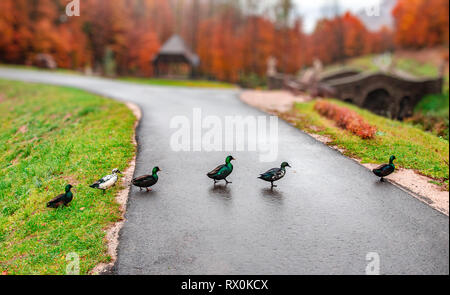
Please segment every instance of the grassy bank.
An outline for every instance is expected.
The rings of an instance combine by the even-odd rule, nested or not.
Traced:
[[[80,75],[81,73],[77,71],[68,69],[60,68],[58,68],[54,70],[36,67],[36,66],[19,65],[9,64],[1,64],[0,62],[0,67],[13,69],[24,70],[42,71],[49,72],[54,72],[63,74]]]
[[[203,80],[177,80],[165,79],[147,78],[125,77],[121,77],[117,79],[124,81],[136,83],[149,85],[164,86],[186,87],[207,88],[235,88],[236,86],[228,83],[222,82]]]
[[[441,94],[429,95],[423,98],[421,102],[416,107],[412,118],[407,120],[425,131],[429,131],[448,140],[449,136],[449,76],[448,72],[444,76],[443,90]],[[410,57],[398,56],[394,56],[396,69],[418,78],[423,78],[438,77],[439,73],[439,67],[429,62],[421,62]],[[346,66],[368,72],[373,72],[382,70],[378,66],[374,61],[376,55],[367,55],[350,59],[346,61]],[[333,65],[325,67],[327,71],[339,69],[343,65]]]
[[[378,130],[374,139],[364,140],[348,131],[338,128],[334,122],[319,115],[314,109],[314,101],[306,103],[297,103],[292,114],[289,114],[288,120],[294,122],[297,127],[308,132],[327,136],[333,141],[329,144],[345,149],[345,154],[349,156],[361,159],[365,163],[384,163],[388,161],[390,155],[396,155],[397,159],[397,163],[400,167],[414,169],[422,174],[433,178],[448,189],[449,169],[448,163],[449,159],[449,145],[448,141],[433,135],[409,124],[391,120],[374,114],[350,104],[335,100],[329,100],[336,104],[354,110],[360,115],[370,124],[376,126]]]
[[[424,130],[429,131],[438,136],[440,136],[448,140],[449,138],[449,96],[447,91],[447,94],[435,95],[429,95],[423,98],[420,102],[416,107],[414,111],[414,116],[406,120],[409,122],[411,122]]]
[[[373,61],[373,59],[377,56],[375,55],[366,55],[362,56],[348,59],[343,63],[338,63],[329,65],[325,65],[324,72],[331,72],[339,70],[344,68],[355,69],[360,71],[369,72],[376,72],[380,70],[380,69]]]
[[[131,140],[135,118],[129,109],[121,103],[74,89],[0,80],[0,260],[0,273],[5,272],[9,274],[64,274],[67,263],[66,258],[69,253],[74,252],[80,256],[80,270],[83,275],[100,262],[105,262],[111,259],[107,256],[103,229],[120,218],[119,208],[114,199],[114,195],[120,188],[116,187],[105,194],[93,190],[87,186],[116,167],[124,169],[134,153],[134,147]],[[76,190],[74,200],[68,207],[50,210],[45,207],[47,201],[64,191],[64,186],[69,183],[73,184]]]
[[[424,130],[429,131],[448,140],[449,138],[449,76],[447,72],[444,76],[444,81],[442,94],[436,94],[425,96],[415,108],[413,117],[408,120]],[[410,58],[398,58],[396,65],[399,69],[420,78],[429,77],[437,77],[439,74],[439,68],[429,63],[422,63]]]
[[[217,81],[201,80],[184,80],[166,79],[150,78],[128,77],[117,77],[117,79],[122,81],[142,84],[159,86],[180,87],[209,88],[235,88],[236,85],[229,83]],[[16,69],[52,72],[66,74],[79,75],[83,75],[83,73],[72,70],[62,69],[50,70],[46,69],[42,69],[32,66],[16,65],[12,65],[0,64],[0,67]]]

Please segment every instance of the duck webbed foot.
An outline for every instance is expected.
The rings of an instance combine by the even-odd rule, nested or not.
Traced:
[[[231,182],[226,179],[224,179],[226,182],[226,184],[232,184],[232,182]]]
[[[150,188],[146,188],[146,192],[149,192],[153,190]]]

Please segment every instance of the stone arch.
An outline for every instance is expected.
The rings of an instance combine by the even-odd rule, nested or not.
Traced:
[[[354,102],[353,98],[346,98],[345,97],[344,102],[352,104],[354,104]]]
[[[382,88],[378,88],[368,92],[368,93],[364,100],[363,107],[377,114],[384,116],[390,116],[390,107],[392,102],[392,98],[390,94],[386,89]]]
[[[398,116],[396,117],[400,120],[402,120],[405,118],[412,116],[412,111],[411,107],[412,103],[412,98],[409,96],[405,96],[400,100]]]

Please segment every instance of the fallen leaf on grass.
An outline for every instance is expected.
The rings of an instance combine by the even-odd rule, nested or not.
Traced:
[[[21,126],[18,130],[18,132],[23,134],[27,132],[28,130],[28,129],[27,125],[25,125]]]

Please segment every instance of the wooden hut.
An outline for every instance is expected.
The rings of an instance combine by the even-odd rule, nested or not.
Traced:
[[[152,60],[155,76],[159,77],[176,78],[181,78],[179,79],[188,78],[194,76],[197,69],[200,63],[199,57],[189,49],[183,40],[179,35],[173,35],[161,48],[156,56]]]

